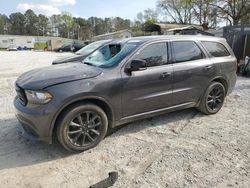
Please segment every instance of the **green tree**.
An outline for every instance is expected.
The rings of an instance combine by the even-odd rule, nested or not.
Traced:
[[[168,16],[176,23],[185,24],[191,24],[192,22],[192,16],[193,4],[192,0],[159,0],[157,4],[157,8],[158,7]]]
[[[93,34],[91,27],[91,23],[89,22],[90,21],[83,18],[79,17],[78,18],[74,18],[74,22],[78,24],[79,25],[78,30],[78,36],[77,38],[81,40],[85,40],[92,39],[90,38],[94,35]]]
[[[116,17],[112,19],[112,23],[114,24],[112,24],[115,31],[123,30],[125,29],[129,29],[131,24],[131,21],[127,19],[123,19],[119,17]]]
[[[9,18],[5,15],[0,14],[0,34],[8,34],[9,30]]]
[[[243,24],[250,24],[250,11],[247,15],[242,18],[241,18],[240,22]]]
[[[59,22],[59,32],[60,36],[67,38],[71,38],[72,34],[72,31],[74,23],[73,19],[71,14],[67,12],[63,12],[60,17]]]
[[[46,15],[39,14],[38,17],[38,25],[37,23],[38,35],[41,36],[47,36],[50,32],[50,25],[48,17],[44,16]]]
[[[222,0],[218,1],[218,0],[213,3],[211,3],[211,6],[215,7],[218,11],[218,17],[222,18],[229,21],[230,23],[230,25],[238,25],[240,21],[241,20],[245,18],[249,14],[250,10],[250,1],[248,0]]]
[[[215,0],[192,0],[193,6],[193,13],[195,20],[193,21],[198,21],[199,24],[203,26],[203,28],[207,28],[207,30],[209,26],[215,28],[217,25],[217,19],[216,8],[212,7],[211,8],[211,4],[215,2]]]
[[[144,10],[143,12],[139,12],[136,17],[136,21],[142,23],[140,24],[144,24],[146,22],[152,20],[150,21],[154,20],[154,22],[157,22],[159,15],[159,14],[156,10],[152,9],[149,8],[149,9]]]
[[[91,29],[94,35],[100,35],[106,33],[108,32],[105,29],[105,23],[103,19],[102,18],[94,17],[90,17],[88,20],[91,25]]]
[[[39,21],[37,16],[34,12],[34,11],[30,9],[26,11],[24,15],[25,17],[25,34],[28,35],[38,35],[38,21]]]
[[[71,14],[67,12],[63,12],[62,14],[54,15],[53,14],[50,18],[51,25],[51,29],[52,35],[57,36],[58,36],[66,38],[74,38],[74,20]]]
[[[10,23],[10,27],[9,34],[22,35],[24,35],[26,33],[25,30],[26,17],[21,13],[19,12],[15,13],[12,13],[9,17]]]
[[[105,32],[107,32],[107,33],[115,31],[113,27],[112,26],[112,18],[106,18],[102,21],[104,21],[105,28]]]
[[[59,14],[57,15],[52,15],[50,18],[51,28],[50,32],[51,30],[51,35],[55,36],[59,36],[60,35],[59,32],[59,28],[61,20],[61,15]]]

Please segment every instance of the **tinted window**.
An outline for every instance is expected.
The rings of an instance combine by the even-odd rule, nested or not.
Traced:
[[[197,60],[202,59],[204,56],[202,52],[195,42],[189,41],[175,41],[177,42],[173,42],[173,45],[175,57],[176,63],[188,61]]]
[[[229,56],[230,54],[226,48],[225,47],[225,46],[220,43],[216,42],[202,42],[205,47],[212,56],[217,57],[222,57]]]
[[[168,60],[167,51],[167,43],[155,43],[157,44],[152,44],[144,48],[134,59],[142,59],[146,61],[148,67],[159,66],[165,64],[167,64],[167,58]]]

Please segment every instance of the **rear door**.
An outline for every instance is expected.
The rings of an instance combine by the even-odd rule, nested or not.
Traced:
[[[123,115],[124,117],[147,112],[168,107],[172,105],[172,89],[173,73],[173,69],[172,64],[169,64],[168,47],[167,42],[155,42],[157,43],[152,43],[145,46],[130,59],[127,64],[128,64],[134,59],[144,59],[147,63],[147,69],[145,70],[132,72],[131,74],[127,74],[123,69],[122,73],[123,84],[122,97]]]
[[[207,55],[202,46],[199,42],[187,40],[183,41],[179,40],[180,41],[171,41],[171,47],[174,60],[173,67],[174,72],[173,79],[173,101],[174,105],[177,105],[187,103],[194,103],[198,101],[201,96],[204,92],[208,84],[215,74],[215,69],[214,65]]]

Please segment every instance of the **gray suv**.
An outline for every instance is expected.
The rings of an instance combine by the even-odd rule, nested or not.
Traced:
[[[63,147],[71,151],[83,151],[95,147],[105,136],[108,129],[132,121],[168,112],[186,108],[194,107],[205,114],[216,114],[221,108],[225,98],[234,88],[236,81],[236,59],[232,51],[224,39],[215,37],[193,36],[154,36],[152,37],[140,37],[113,41],[98,49],[89,55],[81,62],[63,64],[32,70],[20,76],[16,82],[17,96],[14,101],[17,117],[21,124],[21,133],[30,139],[44,141],[52,144],[52,137],[56,136]]]

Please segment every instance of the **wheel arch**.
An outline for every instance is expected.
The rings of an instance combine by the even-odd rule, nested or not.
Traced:
[[[222,84],[224,86],[226,94],[227,96],[228,90],[228,83],[225,78],[221,77],[218,77],[214,79],[209,83],[209,85],[213,82],[218,82]]]
[[[61,107],[59,111],[56,114],[54,118],[50,127],[50,139],[51,139],[50,143],[52,143],[52,139],[56,132],[57,127],[57,123],[61,115],[69,108],[75,105],[79,104],[90,103],[96,105],[102,109],[106,114],[109,122],[109,127],[113,128],[113,124],[115,119],[115,115],[111,106],[106,100],[100,97],[84,97],[86,98],[82,98],[69,102]]]
[[[219,76],[214,78],[208,83],[208,84],[206,88],[205,90],[204,88],[204,90],[199,98],[198,103],[197,102],[196,106],[199,106],[200,103],[202,98],[206,91],[206,90],[212,82],[218,82],[222,84],[224,86],[226,94],[227,96],[228,90],[228,83],[225,78],[221,77],[223,76]]]

